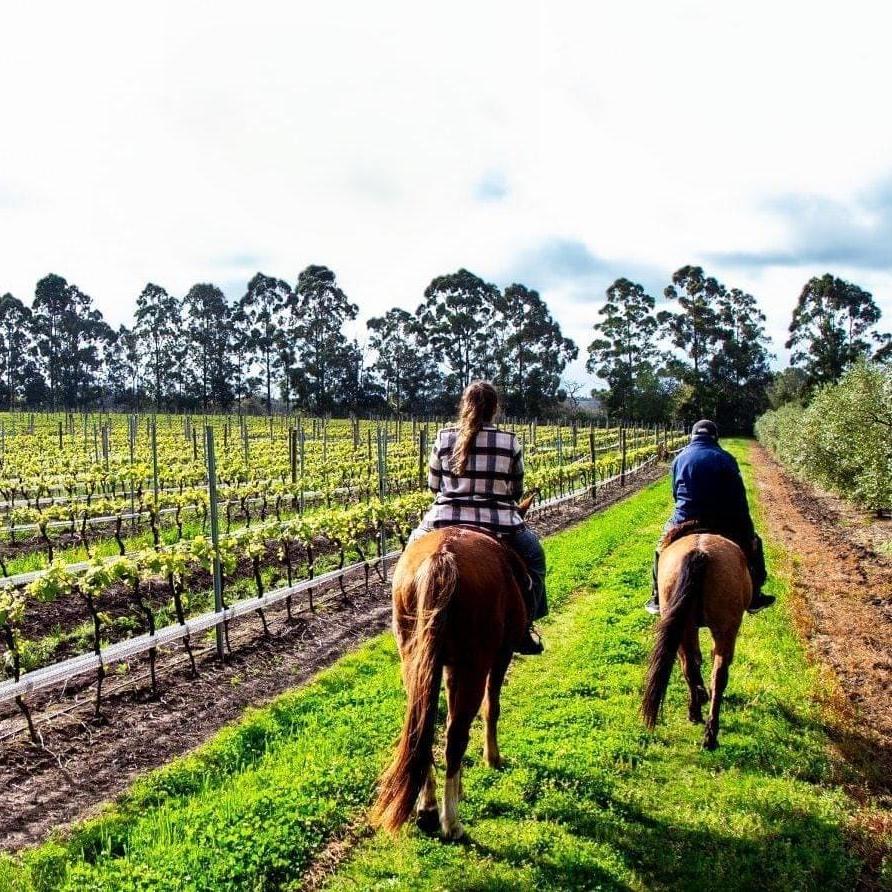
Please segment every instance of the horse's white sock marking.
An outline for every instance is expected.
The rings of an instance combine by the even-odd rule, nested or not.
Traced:
[[[464,831],[457,815],[457,805],[461,787],[461,769],[459,769],[453,777],[447,777],[445,783],[445,789],[441,813],[441,829],[444,839],[458,839],[463,835]]]

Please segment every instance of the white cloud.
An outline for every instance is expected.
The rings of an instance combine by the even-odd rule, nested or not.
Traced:
[[[780,195],[817,195],[845,203],[888,175],[892,121],[882,112],[889,75],[886,12],[876,3],[673,3],[457,2],[439,8],[405,2],[313,4],[180,1],[136,7],[105,2],[20,4],[6,11],[0,73],[4,99],[0,153],[0,288],[30,299],[35,281],[50,270],[64,275],[92,294],[111,322],[126,321],[139,291],[149,279],[182,294],[194,281],[215,280],[233,291],[258,268],[290,280],[310,261],[331,265],[365,317],[397,304],[413,308],[431,277],[463,266],[496,280],[537,248],[561,240],[581,243],[611,271],[618,261],[639,269],[671,270],[687,262],[702,262],[725,282],[750,288],[764,302],[775,334],[782,331],[803,280],[820,269],[742,268],[708,259],[723,252],[780,250],[789,236],[784,220],[765,212],[765,201]],[[590,274],[575,287],[538,284],[564,327],[584,347],[605,282]],[[851,278],[874,289],[890,317],[889,276],[853,269]],[[482,182],[505,186],[498,200],[479,200]]]

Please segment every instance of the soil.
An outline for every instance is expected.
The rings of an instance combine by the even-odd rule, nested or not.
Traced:
[[[788,474],[762,447],[756,446],[755,473],[769,533],[795,556],[792,593],[794,613],[814,659],[832,672],[826,711],[827,731],[841,754],[840,781],[863,807],[856,830],[862,855],[876,867],[892,834],[892,560],[883,552],[890,539],[890,521],[872,517]]]
[[[33,700],[32,709],[44,747],[31,744],[20,716],[8,713],[0,723],[0,779],[6,807],[0,813],[0,851],[13,851],[42,840],[51,831],[93,814],[132,783],[136,777],[196,747],[224,725],[237,719],[248,706],[261,706],[284,691],[305,683],[324,667],[390,625],[390,589],[373,574],[367,590],[359,572],[348,583],[348,598],[344,598],[337,583],[317,592],[315,612],[302,605],[291,621],[282,605],[265,611],[270,634],[265,638],[259,619],[246,617],[230,628],[231,655],[221,665],[212,647],[193,640],[199,675],[193,679],[182,647],[158,652],[158,697],[153,697],[145,658],[141,658],[122,675],[112,669],[105,681],[100,718],[93,716],[94,679],[87,677],[63,690]],[[542,536],[558,531],[625,497],[665,473],[665,465],[653,464],[630,476],[627,487],[615,483],[599,488],[596,501],[587,496],[535,513],[530,525]]]

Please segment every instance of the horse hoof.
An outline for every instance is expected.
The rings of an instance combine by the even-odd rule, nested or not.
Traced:
[[[712,751],[716,750],[718,747],[718,742],[716,738],[712,736],[708,735],[704,738],[703,747],[705,750]]]
[[[416,815],[416,825],[424,834],[433,835],[439,830],[440,821],[438,812],[436,808],[419,810]]]
[[[486,758],[487,764],[490,769],[498,771],[503,767],[504,763],[500,756]]]
[[[689,712],[689,721],[694,724],[703,724],[704,720],[702,714],[698,712]]]
[[[465,834],[464,828],[460,822],[456,821],[452,826],[442,826],[441,830],[443,839],[449,841],[456,841],[462,839]]]

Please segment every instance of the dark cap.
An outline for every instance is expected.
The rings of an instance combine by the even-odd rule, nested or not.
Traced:
[[[691,430],[691,439],[700,438],[708,438],[718,441],[718,429],[716,425],[712,420],[704,419],[695,423]]]

